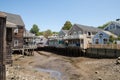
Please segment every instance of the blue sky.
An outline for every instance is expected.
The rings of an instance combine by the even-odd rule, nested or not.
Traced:
[[[26,26],[26,29],[29,30],[30,30],[33,24],[37,24],[39,27],[41,32],[42,31],[49,29],[50,29],[53,31],[60,31],[61,28],[67,20],[71,21],[72,23],[73,24],[78,23],[76,24],[80,24],[92,26],[96,27],[105,23],[109,21],[113,21],[117,18],[120,18],[120,0],[1,0],[0,3],[0,11],[2,11],[17,14],[21,15],[22,18]]]

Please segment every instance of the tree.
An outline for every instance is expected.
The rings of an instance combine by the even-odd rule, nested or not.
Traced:
[[[70,21],[66,21],[63,27],[61,28],[64,30],[69,30],[72,26],[71,22]]]
[[[43,35],[45,36],[43,37],[49,38],[47,37],[52,35],[52,31],[48,29],[49,30],[44,31]]]
[[[117,39],[118,40],[120,40],[120,33]]]
[[[116,39],[112,36],[110,36],[109,39],[110,43],[114,43],[112,42]]]
[[[34,24],[31,29],[30,32],[36,35],[37,37],[39,34],[39,29],[37,25],[35,24]]]
[[[58,34],[60,32],[52,32],[52,34]]]
[[[106,23],[101,26],[98,26],[98,28],[103,29],[111,23],[109,22]]]
[[[39,32],[38,36],[39,35],[43,35],[44,32]]]

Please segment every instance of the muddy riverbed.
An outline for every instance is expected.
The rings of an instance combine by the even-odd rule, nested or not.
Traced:
[[[32,80],[119,80],[120,78],[119,73],[120,75],[120,65],[116,65],[115,63],[116,59],[96,59],[81,57],[76,57],[78,58],[72,57],[67,57],[58,55],[48,52],[42,51],[38,51],[40,52],[33,52],[36,54],[33,56],[29,56],[22,58],[21,58],[14,60],[14,65],[19,65],[24,69],[19,70],[20,72],[31,75],[34,75],[34,79],[30,79]],[[31,80],[29,79],[24,79],[27,80]],[[30,65],[31,67],[31,68],[29,67]],[[32,72],[31,70],[32,68]],[[40,78],[41,76],[41,79]],[[38,78],[40,79],[37,79]]]

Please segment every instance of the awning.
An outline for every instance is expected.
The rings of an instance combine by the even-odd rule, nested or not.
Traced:
[[[16,28],[17,26],[17,25],[8,21],[6,23],[6,27],[11,28]]]

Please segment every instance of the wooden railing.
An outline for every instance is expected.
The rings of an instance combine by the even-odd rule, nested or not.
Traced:
[[[120,44],[90,44],[89,43],[88,48],[99,48],[112,49],[120,49]]]

